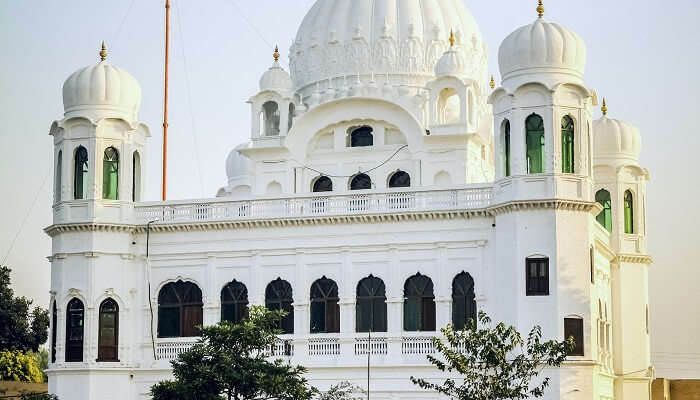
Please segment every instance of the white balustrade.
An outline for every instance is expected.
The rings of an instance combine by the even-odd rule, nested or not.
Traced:
[[[355,338],[354,351],[355,355],[367,355],[369,351],[371,355],[383,355],[387,354],[388,347],[386,337],[372,337],[371,339],[365,337],[365,338]]]
[[[433,338],[426,336],[416,336],[412,337],[403,337],[402,344],[402,354],[435,354],[435,347],[433,343]]]
[[[325,216],[344,216],[404,212],[467,210],[487,208],[491,203],[492,191],[491,186],[475,186],[449,190],[420,190],[407,192],[358,193],[327,196],[297,197],[274,199],[259,199],[240,201],[222,201],[218,200],[189,203],[177,202],[137,204],[135,208],[135,222],[140,223],[155,221],[162,223],[184,223],[238,221]]]
[[[325,337],[323,338],[312,338],[308,340],[309,356],[340,355],[340,343],[339,338]]]
[[[292,339],[283,339],[279,338],[266,352],[266,355],[270,357],[277,357],[275,358],[284,357],[290,357],[294,355],[294,345]]]
[[[156,356],[158,360],[175,360],[179,354],[188,350],[195,344],[198,342],[198,338],[185,338],[183,339],[177,339],[160,341],[156,342]]]

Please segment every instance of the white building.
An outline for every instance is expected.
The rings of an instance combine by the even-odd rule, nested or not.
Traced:
[[[261,76],[259,93],[250,98],[252,122],[250,141],[234,148],[227,162],[228,182],[213,199],[142,203],[143,171],[149,129],[138,121],[140,86],[132,76],[104,60],[70,75],[63,88],[65,116],[51,126],[56,164],[54,222],[46,231],[53,238],[51,292],[53,306],[49,390],[64,399],[145,399],[152,384],[169,376],[169,361],[195,341],[196,325],[240,318],[249,303],[289,310],[279,344],[270,354],[308,367],[310,383],[322,389],[346,378],[364,387],[368,347],[372,353],[371,390],[374,399],[438,399],[409,382],[410,375],[438,379],[442,376],[425,360],[438,329],[452,322],[459,326],[479,309],[525,332],[540,324],[547,338],[577,337],[578,348],[561,369],[544,371],[553,379],[545,399],[648,399],[653,372],[649,357],[647,273],[650,264],[645,235],[645,185],[650,173],[639,164],[640,134],[632,125],[605,117],[594,121],[595,92],[585,86],[586,45],[577,34],[540,16],[502,41],[499,56],[502,84],[489,83],[487,49],[477,25],[462,1],[318,0],[304,20],[290,49],[291,77],[277,61]],[[371,346],[365,333],[372,328]]]

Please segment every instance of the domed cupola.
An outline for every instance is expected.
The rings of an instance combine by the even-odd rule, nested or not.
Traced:
[[[435,66],[435,73],[436,77],[453,76],[459,76],[463,74],[465,69],[465,64],[464,57],[459,53],[455,47],[455,40],[454,33],[450,31],[450,46],[439,59]]]
[[[582,39],[574,32],[560,25],[548,22],[543,18],[544,8],[541,1],[537,9],[539,16],[534,23],[521,27],[509,35],[502,43],[499,49],[499,65],[501,74],[503,78],[503,86],[516,88],[523,84],[535,81],[543,83],[551,87],[559,83],[573,83],[582,84],[586,61],[586,47]]]
[[[279,62],[279,56],[280,56],[277,46],[274,53],[274,60],[273,64],[262,76],[259,83],[261,91],[267,91],[292,92],[292,83],[290,75],[282,68]]]
[[[607,117],[607,105],[604,99],[602,110],[603,110],[603,117],[593,122],[594,140],[594,164],[602,164],[614,159],[618,160],[622,159],[635,164],[638,163],[641,150],[641,136],[639,130],[635,127],[628,123]]]
[[[118,117],[130,121],[136,121],[141,99],[141,88],[136,79],[126,71],[118,67],[111,65],[106,61],[107,53],[103,42],[100,54],[101,61],[97,64],[85,67],[73,73],[65,82],[63,86],[63,97],[65,116],[67,118],[80,115],[95,119],[107,117]]]

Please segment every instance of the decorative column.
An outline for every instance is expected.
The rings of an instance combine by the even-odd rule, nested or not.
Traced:
[[[203,322],[204,326],[215,325],[220,319],[220,302],[216,300],[219,299],[219,294],[215,283],[215,276],[216,278],[215,270],[216,256],[210,253],[207,257],[206,269],[205,274],[206,278],[205,282],[206,288],[205,303],[203,311]]]
[[[389,274],[385,283],[387,291],[387,349],[389,362],[393,364],[399,363],[401,359],[401,349],[402,343],[403,321],[402,314],[404,300],[403,283],[398,274]],[[390,266],[389,271],[400,271],[399,253],[397,247],[391,247],[389,251]]]

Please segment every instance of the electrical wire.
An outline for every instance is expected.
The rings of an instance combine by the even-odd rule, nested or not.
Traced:
[[[132,0],[118,27],[118,28],[113,37],[110,46],[111,47],[113,51],[125,23],[130,14],[133,7],[136,2],[136,0]]]
[[[236,2],[236,0],[229,0],[229,2],[233,7],[239,15],[251,28],[272,51],[276,47],[270,43],[261,32],[250,20],[240,7]],[[288,68],[288,63],[283,62]]]
[[[174,11],[177,21],[178,30],[180,38],[179,42],[184,69],[186,82],[186,86],[189,110],[192,132],[192,137],[197,168],[200,184],[200,193],[201,197],[204,197],[204,188],[203,177],[198,149],[199,149],[197,138],[197,131],[193,109],[191,86],[190,78],[185,50],[183,29],[179,11],[179,7],[174,7]]]
[[[324,172],[308,166],[294,159],[290,159],[295,162],[300,166],[304,168],[315,172],[323,176],[334,178],[348,178],[356,176],[358,174],[367,173],[371,172],[383,166],[393,159],[397,154],[408,147],[408,145],[403,145],[398,149],[387,159],[378,165],[370,169],[363,171],[359,170],[357,174],[350,175],[337,175],[329,174]]]
[[[52,166],[50,166],[48,171],[45,176],[36,194],[30,207],[27,211],[18,230],[15,235],[0,265],[5,265],[6,261],[14,247],[15,243],[23,229],[31,213],[35,206],[40,194],[45,185],[48,178],[51,174]]]

